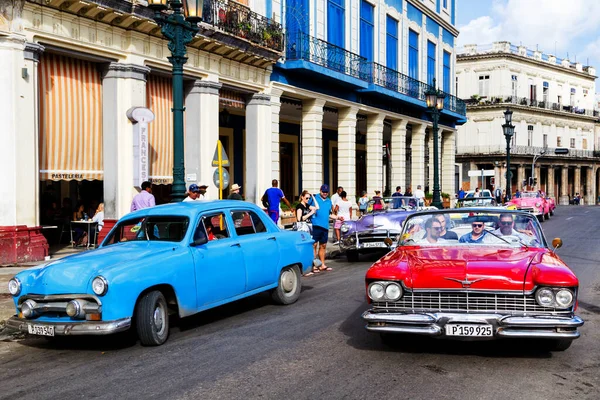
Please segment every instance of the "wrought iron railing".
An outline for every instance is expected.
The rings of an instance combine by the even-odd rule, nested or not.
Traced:
[[[498,104],[512,104],[539,108],[556,111],[566,112],[570,113],[596,117],[600,116],[600,112],[596,110],[580,108],[575,106],[561,104],[547,101],[531,99],[526,97],[502,96],[492,96],[488,99],[475,99],[467,100],[468,106],[478,106]]]
[[[343,48],[332,44],[299,31],[293,34],[288,36],[286,56],[288,60],[304,60],[356,78],[363,79],[368,75],[368,60]]]
[[[281,24],[252,11],[248,7],[232,1],[224,0],[207,0],[204,2],[203,15],[203,22],[210,24],[230,34],[249,40],[249,41],[276,51],[282,53],[284,46],[284,33]]]
[[[419,100],[425,101],[425,92],[429,89],[429,85],[396,71],[386,67],[377,63],[373,63],[372,83],[379,86],[392,90]]]
[[[543,158],[565,157],[574,158],[590,158],[597,157],[596,152],[592,150],[575,149],[569,148],[568,154],[555,154],[555,148],[547,148],[536,146],[526,146],[518,145],[516,146],[511,146],[511,155],[522,155],[533,156],[542,152],[545,151]],[[506,155],[506,146],[498,144],[496,145],[463,146],[457,146],[456,151],[457,155]]]

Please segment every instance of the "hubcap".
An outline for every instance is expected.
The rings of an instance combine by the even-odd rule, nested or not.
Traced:
[[[282,273],[281,280],[281,286],[284,292],[289,293],[293,291],[294,291],[296,285],[296,281],[294,272],[290,270],[287,270]]]
[[[164,329],[165,325],[165,311],[161,305],[160,304],[155,308],[154,315],[154,323],[157,333],[161,333]]]

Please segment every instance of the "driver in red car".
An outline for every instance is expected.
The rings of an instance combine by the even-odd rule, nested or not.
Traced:
[[[531,245],[537,242],[535,237],[532,237],[533,233],[529,231],[529,235],[518,231],[514,227],[514,220],[513,215],[506,213],[500,214],[499,221],[499,228],[493,231],[492,233],[499,237],[506,236],[513,236],[519,238],[523,242]]]

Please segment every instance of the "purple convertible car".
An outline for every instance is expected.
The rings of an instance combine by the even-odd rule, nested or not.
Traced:
[[[402,229],[402,224],[408,215],[420,210],[429,209],[430,207],[419,206],[417,198],[413,197],[398,196],[382,198],[376,202],[372,200],[368,203],[366,214],[355,221],[345,221],[341,228],[342,238],[339,245],[345,253],[349,262],[357,262],[360,254],[389,251],[397,247],[397,237]]]

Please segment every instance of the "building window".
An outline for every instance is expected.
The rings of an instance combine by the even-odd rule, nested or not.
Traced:
[[[479,95],[482,97],[488,97],[489,95],[489,88],[490,76],[488,75],[481,75],[483,76],[479,76]]]
[[[575,148],[575,138],[571,138],[570,141],[570,148],[573,149]]]
[[[419,80],[419,70],[418,66],[419,52],[419,45],[418,47],[419,35],[412,30],[409,30],[409,52],[408,56],[409,66],[409,77]]]
[[[448,8],[448,0],[443,0],[443,8],[446,9]]]
[[[386,66],[390,69],[394,70],[398,70],[398,21],[387,14],[386,25]]]
[[[530,86],[530,102],[532,103],[536,101],[537,99],[537,87],[533,82],[533,80],[529,80]]]
[[[366,58],[370,61],[373,61],[373,55],[374,51],[373,47],[374,41],[374,6],[365,0],[361,0],[360,21],[360,55]]]
[[[427,45],[427,83],[431,85],[433,84],[433,81],[436,77],[436,45],[428,40]]]
[[[518,91],[518,79],[517,75],[512,75],[511,78],[511,86],[512,102],[516,104],[518,102],[516,102]]]
[[[529,147],[533,146],[533,134],[534,126],[532,125],[528,125],[528,142],[527,146],[529,146]]]
[[[517,131],[515,130],[512,137],[511,146],[513,149],[516,146],[517,142]]]
[[[327,34],[328,42],[334,45],[344,48],[345,46],[345,5],[344,0],[328,0],[327,7]]]
[[[549,92],[549,83],[547,82],[543,82],[543,98],[544,106],[547,107]]]
[[[557,147],[561,147],[562,145],[562,139],[559,135],[557,138]]]
[[[451,54],[445,51],[443,53],[443,89],[446,93],[450,93],[451,87]]]
[[[543,137],[543,147],[546,148],[548,147],[548,134],[544,134]]]
[[[586,150],[588,149],[588,143],[586,138],[583,138],[583,149]]]
[[[570,95],[570,106],[573,107],[575,106],[575,100],[576,90],[575,88],[571,88]]]

